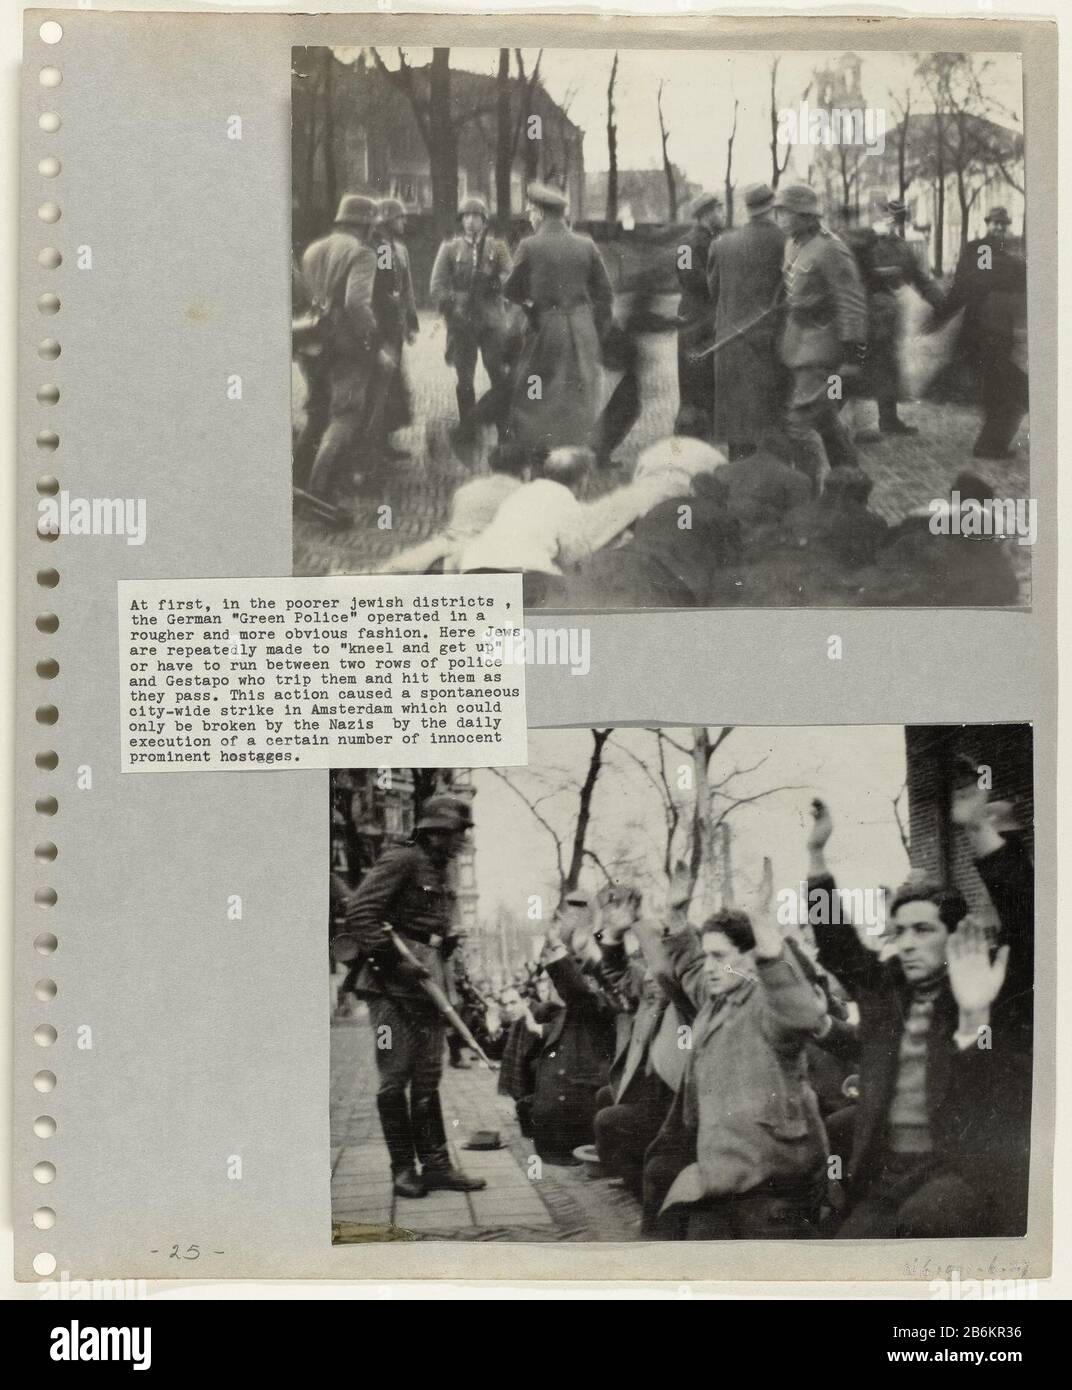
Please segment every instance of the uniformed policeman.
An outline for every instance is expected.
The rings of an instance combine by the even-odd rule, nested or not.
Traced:
[[[591,239],[575,232],[566,224],[568,201],[560,190],[535,182],[527,188],[529,220],[534,233],[519,244],[513,268],[503,288],[507,300],[524,307],[528,320],[524,341],[514,375],[509,428],[509,439],[537,459],[559,446],[596,446],[602,383],[602,347],[612,321],[613,290],[599,250]]]
[[[924,268],[903,236],[906,207],[902,200],[894,198],[887,201],[888,227],[882,231],[868,225],[846,233],[846,240],[855,254],[867,295],[868,327],[867,351],[862,379],[856,394],[862,398],[873,397],[877,402],[880,434],[914,435],[919,431],[898,416],[900,393],[900,350],[903,328],[903,315],[898,291],[908,284],[935,310],[943,300],[942,290]],[[856,437],[863,442],[872,442],[877,436],[866,431]]]
[[[958,338],[957,352],[976,377],[983,413],[983,422],[972,452],[978,457],[1003,460],[1012,456],[1011,445],[1028,406],[1026,299],[1026,262],[1022,252],[1011,244],[1008,234],[1011,223],[1008,211],[1002,206],[991,208],[986,217],[986,236],[969,241],[960,256],[950,290],[931,327],[938,327],[963,308],[964,316]]]
[[[367,418],[371,384],[377,369],[386,370],[392,365],[391,355],[381,343],[373,305],[376,259],[370,240],[377,207],[373,199],[348,193],[342,197],[332,232],[308,246],[302,260],[302,275],[311,305],[321,316],[320,339],[328,392],[328,422],[316,452],[309,481],[309,491],[331,501],[356,457]]]
[[[436,257],[431,278],[430,297],[445,319],[447,334],[446,361],[455,368],[457,378],[456,393],[461,438],[470,440],[474,432],[475,374],[478,352],[497,397],[495,417],[501,435],[505,422],[505,376],[504,355],[506,324],[502,288],[512,266],[506,243],[488,234],[488,206],[481,197],[467,197],[460,206],[461,234],[442,244]]]
[[[715,409],[715,373],[711,358],[705,351],[714,339],[714,309],[707,274],[711,246],[724,227],[723,199],[716,193],[704,191],[693,202],[690,209],[692,225],[677,252],[677,276],[681,292],[678,310],[678,367],[679,409],[699,412],[707,428],[709,439],[713,436]]]
[[[460,939],[453,926],[453,895],[449,883],[449,863],[462,847],[472,822],[468,803],[458,796],[434,795],[423,804],[412,843],[385,850],[348,901],[344,924],[364,956],[353,991],[368,1002],[379,1081],[377,1107],[389,1153],[395,1193],[413,1199],[433,1190],[476,1191],[487,1184],[452,1167],[439,1096],[445,1038],[445,1022],[421,986],[428,979],[449,994],[448,961]],[[416,959],[416,965],[402,958],[391,940],[391,927]]]
[[[792,392],[785,426],[796,449],[798,465],[811,476],[814,487],[820,486],[824,460],[815,435],[821,437],[829,467],[857,466],[857,452],[839,416],[844,386],[858,378],[866,350],[867,318],[865,295],[854,257],[843,241],[821,223],[817,194],[809,185],[797,183],[781,188],[775,205],[788,236],[783,270],[786,296],[786,318],[781,347],[782,360],[792,375]]]

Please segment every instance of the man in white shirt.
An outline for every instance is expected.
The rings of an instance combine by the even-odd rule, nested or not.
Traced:
[[[484,572],[521,571],[525,576],[525,606],[538,606],[555,589],[554,581],[565,569],[588,557],[593,551],[584,508],[576,496],[595,461],[590,449],[578,447],[565,447],[551,451],[543,466],[541,477],[514,490],[503,502],[490,525],[464,548],[459,565],[461,572]]]

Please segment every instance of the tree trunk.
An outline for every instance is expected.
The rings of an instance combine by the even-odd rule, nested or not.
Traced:
[[[330,49],[325,49],[323,92],[324,115],[323,128],[323,156],[325,180],[325,200],[327,204],[329,217],[333,216],[337,208],[338,200],[337,175],[335,153],[335,134],[333,100],[334,74],[335,59]]]
[[[617,152],[617,132],[614,109],[614,93],[618,64],[618,52],[615,53],[610,73],[607,91],[607,121],[608,167],[606,212],[606,221],[613,226],[618,221],[618,175]]]
[[[660,81],[657,94],[657,104],[664,175],[667,187],[668,211],[668,222],[673,225],[677,222],[678,206],[676,183],[672,164],[668,155],[668,145],[669,133],[665,126],[661,102],[663,82]]]
[[[612,733],[611,729],[592,729],[593,747],[586,776],[580,792],[578,815],[572,844],[570,861],[566,876],[563,896],[577,887],[584,860],[586,837],[591,815],[591,802],[602,764],[604,746]]]
[[[451,100],[450,48],[435,48],[433,52],[430,74],[429,111],[430,157],[434,220],[438,235],[444,239],[451,234],[456,220],[458,196],[458,155]]]
[[[726,168],[724,182],[725,208],[725,219],[727,228],[732,228],[734,224],[734,185],[732,181],[733,152],[737,127],[739,103],[735,98],[734,104],[733,125],[727,141]]]
[[[505,233],[509,228],[511,216],[511,187],[514,146],[510,83],[510,54],[508,48],[500,48],[499,53],[496,96],[497,121],[496,136],[495,181],[496,187],[496,218],[499,229]]]

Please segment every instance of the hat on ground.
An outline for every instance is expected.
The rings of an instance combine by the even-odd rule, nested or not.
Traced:
[[[459,216],[476,213],[487,220],[489,216],[489,211],[487,203],[482,197],[474,195],[464,199],[459,208]]]
[[[341,199],[335,220],[336,224],[346,224],[367,225],[375,221],[377,213],[377,205],[372,199],[361,195],[351,194],[344,194]]]
[[[744,191],[744,199],[746,208],[750,214],[765,210],[774,204],[776,196],[773,189],[767,184],[761,183],[748,185]]]
[[[444,794],[438,794],[430,797],[425,801],[415,828],[419,831],[436,829],[449,830],[461,830],[469,828],[472,824],[471,812],[468,803],[462,798]]]
[[[564,900],[567,905],[579,907],[589,907],[589,899],[587,895],[582,892],[576,891],[572,891],[566,895]]]
[[[534,182],[529,184],[526,191],[529,201],[546,210],[563,212],[568,204],[567,198],[561,191],[539,182]]]
[[[775,206],[794,213],[819,215],[819,198],[814,189],[803,183],[792,183],[780,190],[775,201]]]
[[[692,219],[697,220],[709,209],[715,207],[721,208],[723,204],[723,199],[717,192],[705,191],[699,194],[692,202],[689,207],[689,214]]]
[[[378,208],[378,219],[384,222],[407,215],[404,204],[397,198],[389,197],[380,201]]]
[[[995,206],[989,210],[985,219],[987,223],[994,222],[999,222],[1009,226],[1011,220],[1010,215],[1005,207],[1001,206]]]

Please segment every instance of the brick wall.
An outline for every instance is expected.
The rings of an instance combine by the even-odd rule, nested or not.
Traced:
[[[949,814],[954,783],[960,775],[955,761],[959,754],[967,756],[975,766],[987,765],[992,769],[993,787],[989,799],[1010,801],[1028,847],[1033,850],[1033,796],[1032,727],[1028,724],[998,724],[977,726],[908,726],[905,731],[908,778],[910,856],[913,867],[955,885],[964,893],[973,911],[992,921],[993,913],[989,898],[973,864],[970,849],[962,832],[950,824]]]

